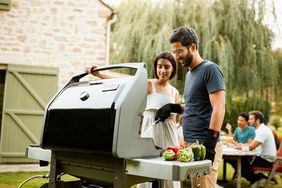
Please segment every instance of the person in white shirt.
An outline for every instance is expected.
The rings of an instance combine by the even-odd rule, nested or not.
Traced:
[[[262,113],[258,111],[251,111],[253,112],[249,112],[249,124],[253,126],[256,130],[255,131],[256,135],[252,142],[248,144],[238,144],[237,147],[241,150],[243,146],[247,146],[250,150],[255,150],[257,153],[257,155],[251,163],[250,163],[242,157],[242,176],[246,178],[252,184],[261,179],[262,178],[266,178],[261,174],[255,174],[252,170],[253,167],[271,167],[273,163],[273,160],[277,153],[274,137],[272,132],[269,127],[266,126],[263,122],[264,118]]]

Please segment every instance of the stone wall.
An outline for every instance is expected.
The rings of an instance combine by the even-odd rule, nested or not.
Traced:
[[[87,65],[95,63],[100,64],[105,64],[106,46],[106,32],[107,22],[112,13],[111,9],[98,0],[11,0],[11,7],[9,11],[0,11],[0,63],[8,64],[12,63],[21,64],[47,66],[54,66],[59,68],[59,87],[63,86],[75,72]]]

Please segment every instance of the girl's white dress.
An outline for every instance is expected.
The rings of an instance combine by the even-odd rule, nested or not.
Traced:
[[[168,103],[175,103],[175,97],[177,94],[177,89],[170,85],[172,95],[168,95],[167,93],[162,93],[156,92],[156,88],[154,83],[151,79],[152,93],[147,96],[147,103],[144,114],[141,132],[141,137],[148,137],[153,138],[155,145],[164,149],[165,149],[169,146],[179,146],[178,136],[177,129],[177,124],[173,121],[172,116],[166,119],[165,122],[161,122],[154,126],[153,125],[155,118],[156,113],[159,108]],[[161,188],[180,188],[180,182],[165,181],[161,181]],[[151,188],[151,183],[144,183],[139,185],[138,183],[137,188]]]

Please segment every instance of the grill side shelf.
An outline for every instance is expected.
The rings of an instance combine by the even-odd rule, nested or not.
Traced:
[[[166,161],[161,157],[156,157],[154,158],[144,158],[130,159],[126,159],[126,168],[125,173],[131,175],[140,176],[159,179],[163,179],[177,181],[183,181],[192,177],[202,176],[210,173],[211,169],[211,161],[209,160],[198,161],[188,162],[170,161]]]
[[[202,176],[210,173],[211,169],[211,160],[196,161],[190,162],[166,161],[161,157],[155,157],[153,158],[143,158],[129,159],[125,159],[125,174],[128,175],[139,176],[156,179],[163,179],[177,181],[183,181],[192,177]],[[26,153],[27,157],[34,159],[45,161],[51,161],[51,150],[43,149],[39,147],[27,147]]]

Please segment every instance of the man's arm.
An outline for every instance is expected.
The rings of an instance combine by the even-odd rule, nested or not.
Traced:
[[[219,135],[221,127],[223,122],[225,111],[225,91],[221,90],[220,90],[208,95],[213,109],[210,121],[209,129],[207,133],[207,136],[204,142],[204,146],[206,147],[206,159],[211,159],[209,160],[214,161],[215,153],[215,147],[218,140]]]
[[[249,147],[249,150],[253,150],[258,147],[258,146],[262,144],[262,143],[256,140],[252,140],[251,143],[247,144],[238,144],[237,147],[238,149],[242,149],[242,148],[244,145]]]
[[[209,95],[210,101],[213,109],[210,121],[210,124],[209,129],[211,129],[219,132],[221,129],[221,128],[223,121],[225,113],[225,92],[224,90],[220,90],[210,94]]]
[[[252,141],[249,145],[248,143],[249,149],[249,150],[253,150],[257,147],[262,144],[262,143],[256,140],[252,140]]]

